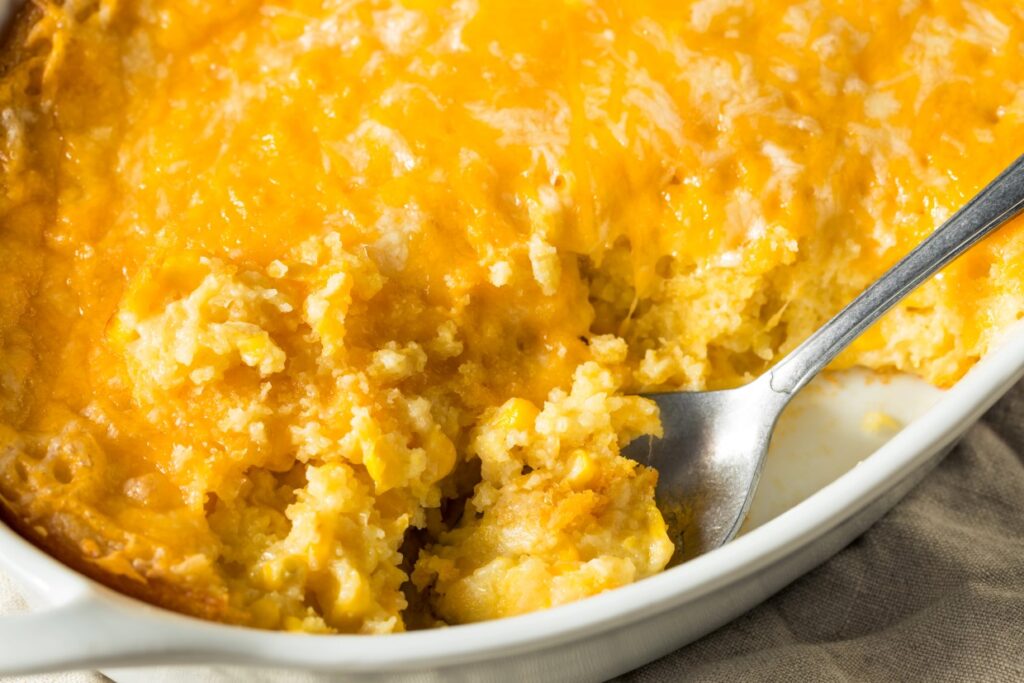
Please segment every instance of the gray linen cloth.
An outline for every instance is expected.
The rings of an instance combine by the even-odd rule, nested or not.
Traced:
[[[882,520],[826,564],[802,578],[759,607],[699,641],[620,678],[621,682],[688,681],[949,681],[1024,682],[1024,382],[997,404],[932,474]],[[32,683],[93,683],[104,679],[95,674],[83,673],[66,677],[31,677]],[[5,606],[0,580],[0,613]],[[218,680],[212,672],[204,681]]]

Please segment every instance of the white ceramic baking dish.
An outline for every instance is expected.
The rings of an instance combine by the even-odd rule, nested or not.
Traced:
[[[20,582],[37,612],[0,617],[0,675],[62,669],[133,667],[176,664],[259,667],[240,674],[237,669],[218,669],[224,678],[268,681],[287,668],[289,680],[328,680],[344,673],[347,680],[599,680],[627,671],[700,637],[746,611],[826,559],[866,529],[918,482],[966,429],[1024,373],[1024,326],[1017,326],[1001,346],[944,394],[905,379],[873,384],[855,374],[810,386],[811,398],[792,407],[776,441],[748,527],[756,527],[727,546],[642,582],[564,607],[501,621],[388,636],[321,636],[265,632],[205,622],[171,613],[120,595],[72,571],[0,524],[0,569]],[[914,420],[856,467],[852,466],[878,444],[856,430],[861,416],[875,404]],[[153,680],[150,674],[118,669],[114,678]],[[17,4],[12,0],[0,0],[0,27]],[[822,452],[838,439],[851,446],[842,454]],[[831,406],[831,421],[822,419],[822,406]]]
[[[879,406],[903,406],[904,412],[929,407],[865,460],[800,503],[722,548],[641,582],[569,605],[520,617],[479,624],[385,636],[323,636],[266,632],[206,622],[174,614],[117,594],[81,576],[32,546],[6,527],[0,526],[0,568],[22,583],[40,612],[0,617],[0,674],[63,668],[102,668],[168,664],[208,664],[259,667],[262,681],[274,669],[299,669],[310,681],[344,672],[347,680],[446,680],[459,679],[572,681],[602,679],[629,670],[696,639],[746,611],[838,551],[894,505],[931,468],[965,430],[1024,373],[1024,326],[1018,326],[958,384],[942,394],[907,380],[865,382],[857,373],[819,383],[817,399],[834,402],[842,429],[849,431],[852,418],[862,418],[866,405],[850,407],[851,398],[872,391]],[[783,428],[782,437],[806,448],[817,438],[823,443],[836,440],[828,423],[815,414],[801,429]],[[765,480],[770,489],[772,477],[771,462]],[[829,458],[827,452],[806,457]]]

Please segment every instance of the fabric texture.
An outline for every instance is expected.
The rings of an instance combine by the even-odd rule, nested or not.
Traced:
[[[1024,681],[1024,386],[1022,382],[995,406],[933,473],[877,524],[824,565],[800,579],[762,605],[705,638],[618,679],[630,683],[669,681],[890,681]],[[4,683],[96,683],[107,680],[93,672],[0,680]],[[25,608],[11,584],[0,576],[0,612]]]

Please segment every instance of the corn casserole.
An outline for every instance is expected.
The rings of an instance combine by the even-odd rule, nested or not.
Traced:
[[[546,0],[41,0],[25,8],[5,39],[0,88],[0,505],[9,524],[62,560],[122,591],[187,614],[260,628],[374,634],[511,616],[580,599],[660,572],[674,546],[653,497],[658,474],[620,455],[625,443],[661,430],[656,406],[638,392],[740,386],[785,354],[937,226],[1024,149],[1024,6],[1016,0]],[[1018,220],[955,263],[891,312],[832,366],[913,373],[941,387],[956,381],[1024,311],[1024,226]]]

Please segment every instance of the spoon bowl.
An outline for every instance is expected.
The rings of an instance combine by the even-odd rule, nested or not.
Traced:
[[[790,396],[773,391],[766,376],[737,389],[703,392],[676,392],[646,395],[658,404],[665,431],[663,439],[649,437],[636,440],[625,450],[628,456],[660,471],[656,495],[671,532],[677,535],[674,562],[689,559],[723,544],[735,536],[749,509],[776,422]]]

